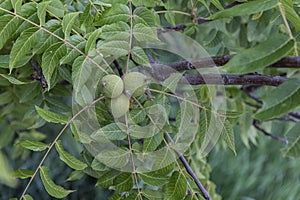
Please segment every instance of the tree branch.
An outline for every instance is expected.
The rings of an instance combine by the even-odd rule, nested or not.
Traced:
[[[206,200],[211,200],[211,198],[210,196],[204,187],[199,180],[196,175],[193,171],[189,164],[182,154],[181,154],[177,152],[176,153],[179,157],[180,160],[184,166],[186,170],[193,179],[197,186],[201,192],[203,196]],[[166,132],[165,133],[165,134],[167,137],[169,141],[173,143],[174,141],[170,135]]]
[[[180,61],[164,64],[178,71],[189,70],[193,69],[208,68],[218,66],[223,66],[234,56],[230,55],[225,55],[223,56],[214,56],[207,58],[203,58],[195,60],[190,60],[192,61],[186,60]],[[271,65],[267,66],[269,68],[300,68],[300,56],[288,56],[283,58]]]
[[[288,144],[288,140],[284,138],[282,138],[278,136],[272,134],[266,131],[262,128],[259,126],[260,122],[260,121],[254,119],[252,124],[253,124],[254,127],[258,130],[265,134],[265,135],[270,137],[276,140],[285,144]]]
[[[277,86],[287,80],[287,78],[279,76],[274,76],[258,74],[205,74],[201,75],[187,74],[183,76],[188,82],[189,84],[193,85],[206,84],[235,85],[260,85]],[[185,79],[178,82],[181,83],[186,83]]]

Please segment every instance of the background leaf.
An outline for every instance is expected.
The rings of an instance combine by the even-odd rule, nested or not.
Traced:
[[[245,73],[254,72],[279,60],[288,54],[293,47],[295,41],[290,39],[287,35],[281,35],[279,34],[272,37],[252,48],[243,50],[233,57],[223,68],[229,73]]]
[[[262,98],[264,103],[263,107],[255,114],[255,118],[261,120],[266,120],[268,119],[277,117],[299,106],[300,104],[298,100],[300,97],[300,79],[292,79],[285,82],[276,88],[269,92]]]

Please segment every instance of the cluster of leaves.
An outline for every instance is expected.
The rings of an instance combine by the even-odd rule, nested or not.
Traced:
[[[176,134],[186,132],[195,110],[199,109],[200,124],[195,126],[198,130],[193,143],[184,155],[213,199],[221,198],[216,194],[214,183],[209,180],[210,167],[198,153],[206,137],[214,132],[221,132],[222,144],[226,144],[235,154],[233,127],[238,122],[236,128],[245,144],[249,146],[249,140],[254,143],[257,133],[251,125],[253,117],[259,120],[268,120],[285,114],[299,106],[299,79],[295,77],[274,89],[263,87],[256,91],[258,96],[266,94],[263,98],[263,107],[243,94],[238,87],[226,88],[226,95],[230,97],[227,101],[231,112],[220,113],[213,111],[210,104],[211,92],[214,88],[217,98],[217,87],[213,86],[194,87],[193,90],[202,101],[196,103],[176,95],[170,95],[181,76],[174,76],[164,82],[165,88],[158,85],[151,85],[152,101],[144,95],[133,103],[130,114],[136,124],[152,124],[151,117],[147,109],[158,103],[168,110],[167,124],[151,137],[146,137],[141,130],[132,139],[128,133],[133,129],[126,123],[116,123],[106,109],[101,97],[96,100],[83,87],[88,83],[94,68],[100,71],[94,74],[100,78],[105,74],[118,73],[118,65],[112,66],[112,61],[119,63],[125,73],[137,65],[151,67],[145,50],[138,45],[145,42],[160,43],[156,29],[181,23],[187,24],[183,33],[192,37],[203,45],[211,55],[237,54],[221,69],[228,73],[238,73],[261,72],[267,74],[286,74],[290,78],[296,71],[289,69],[269,69],[265,67],[288,55],[299,55],[297,33],[300,19],[294,6],[295,1],[287,0],[278,1],[270,0],[266,1],[258,0],[225,9],[232,1],[171,1],[165,2],[160,0],[68,1],[42,1],[0,0],[0,6],[0,53],[0,104],[1,108],[0,123],[1,128],[0,143],[0,168],[4,171],[0,175],[0,180],[11,187],[16,186],[16,180],[9,176],[9,167],[6,155],[10,155],[11,159],[25,161],[32,151],[46,151],[44,158],[37,163],[36,171],[20,169],[15,171],[14,176],[23,179],[30,179],[28,187],[38,172],[48,194],[57,198],[63,198],[73,192],[58,185],[50,178],[48,167],[43,163],[50,151],[55,148],[61,160],[74,170],[70,175],[69,180],[80,180],[85,174],[98,180],[96,185],[116,192],[111,197],[111,199],[203,199],[201,192],[183,164],[176,160],[161,168],[151,172],[139,171],[131,159],[133,152],[153,152],[169,145],[163,134],[168,131],[175,139]],[[85,148],[87,144],[97,142],[103,135],[93,134],[94,138],[87,137],[78,130],[75,120],[90,107],[96,105],[96,115],[105,136],[121,147],[121,152],[107,152],[95,155]],[[69,153],[62,144],[60,137],[69,125],[75,140],[83,144],[80,159]],[[286,133],[292,143],[284,151],[287,156],[299,156],[299,137],[297,133],[299,123]],[[48,134],[41,131],[47,122],[62,124],[63,128],[50,143]],[[72,91],[79,92],[85,91],[80,102],[82,109],[72,114]],[[128,164],[132,165],[132,173],[115,170]],[[163,52],[157,59],[162,62],[167,62],[169,54]],[[199,26],[197,20],[199,16],[206,17],[208,22]],[[25,188],[21,198],[32,199]],[[170,159],[163,157],[157,161],[159,165]],[[178,109],[179,105],[185,110]]]

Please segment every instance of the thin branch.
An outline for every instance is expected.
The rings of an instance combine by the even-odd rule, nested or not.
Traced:
[[[35,80],[39,81],[43,89],[47,88],[47,83],[45,78],[40,67],[37,66],[37,63],[32,60],[30,60],[30,63],[33,69],[36,73],[37,74],[33,74],[32,77]]]
[[[120,76],[121,78],[123,75],[124,74],[122,69],[118,61],[116,60],[113,61],[113,62],[116,68],[117,69]]]
[[[255,128],[263,133],[267,136],[271,137],[271,138],[276,140],[285,144],[288,144],[288,140],[284,138],[282,138],[278,136],[272,134],[266,131],[262,128],[259,126],[260,122],[260,121],[254,119],[252,123]]]
[[[180,160],[189,174],[193,179],[197,186],[201,192],[203,196],[206,200],[211,200],[211,198],[209,194],[199,180],[196,175],[193,171],[189,164],[182,154],[181,154],[177,152],[176,153],[179,157]],[[173,143],[174,141],[171,137],[167,132],[164,132],[167,137],[169,141]]]
[[[242,89],[247,95],[258,103],[261,104],[264,102],[262,101],[261,101],[257,95],[252,92],[254,91],[259,87],[261,86],[256,86],[252,85],[250,86],[243,86]]]
[[[42,166],[45,160],[52,149],[66,129],[80,114],[88,109],[99,101],[105,98],[101,96],[102,97],[100,97],[96,99],[88,105],[85,106],[72,117],[65,125],[58,134],[54,140],[48,148],[48,150],[47,150],[39,164],[34,173],[31,177],[24,190],[20,198],[25,200],[25,195],[27,191],[33,180]]]
[[[271,119],[265,121],[272,121],[276,120],[281,121],[288,121],[296,123],[299,122],[299,119],[296,119],[288,114],[287,114],[282,117],[271,118]]]
[[[300,113],[298,112],[291,112],[287,114],[295,118],[300,119]]]

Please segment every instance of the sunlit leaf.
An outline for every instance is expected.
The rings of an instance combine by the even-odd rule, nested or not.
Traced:
[[[148,58],[146,54],[142,48],[136,46],[131,49],[131,51],[132,59],[137,63],[141,65],[151,67],[150,63],[149,62]]]
[[[121,21],[127,22],[130,18],[130,11],[129,7],[123,4],[114,4],[114,5],[106,10],[105,11],[101,17],[100,21],[95,24],[101,26],[108,24],[115,23]]]
[[[187,187],[187,183],[185,178],[183,174],[178,172],[179,171],[175,171],[172,175],[169,180],[169,185],[168,183],[167,189],[165,193],[164,199],[167,200],[167,199],[174,200],[181,200],[186,194]]]
[[[278,5],[278,0],[258,0],[254,1],[249,1],[251,2],[240,4],[242,5],[237,5],[231,8],[220,11],[207,18],[211,20],[222,18],[233,17],[237,16],[241,16],[258,13],[259,12],[271,9]]]
[[[0,75],[0,76],[4,78],[10,82],[11,83],[15,85],[19,85],[26,84],[26,83],[19,80],[9,75],[1,74]]]
[[[0,35],[0,49],[2,49],[7,40],[11,38],[11,37],[18,27],[20,23],[20,21],[18,17],[15,17],[10,15],[0,16],[0,28],[1,26]]]
[[[23,140],[25,141],[20,141],[19,144],[23,147],[30,150],[35,151],[42,151],[48,148],[50,146],[46,144],[38,141],[32,140]]]
[[[64,162],[70,167],[76,170],[82,170],[87,167],[87,164],[82,162],[72,155],[66,151],[64,149],[60,140],[58,140],[55,146],[57,151],[59,154],[60,159]]]
[[[13,46],[13,47],[10,53],[10,59],[9,68],[11,72],[13,68],[14,68],[18,61],[20,61],[25,55],[29,53],[29,49],[30,51],[37,43],[39,39],[40,31],[40,29],[35,27],[32,28],[30,28],[22,32],[22,33],[18,38]]]
[[[25,194],[27,195],[24,195],[24,200],[33,200],[32,196],[28,195],[30,194]]]
[[[51,84],[50,86],[52,76],[56,68],[58,67],[60,59],[64,57],[66,53],[67,53],[65,44],[62,42],[58,42],[56,43],[55,43],[49,47],[47,49],[43,55],[42,58],[42,63],[41,67],[46,80],[48,85],[48,90],[51,88]]]
[[[22,0],[11,0],[11,3],[13,7],[15,13],[19,13],[21,9],[22,4]]]
[[[48,5],[49,5],[50,1],[43,1],[45,2],[40,2],[37,6],[37,14],[40,21],[40,25],[44,25],[45,23],[46,14]]]
[[[30,170],[23,169],[20,169],[13,171],[12,175],[17,178],[24,179],[31,177],[32,177],[32,176],[34,173],[34,171]]]
[[[79,12],[71,12],[73,13],[69,13],[64,16],[62,23],[62,29],[65,34],[65,38],[69,37],[70,34],[73,26],[76,21],[79,14]]]
[[[43,109],[37,106],[35,106],[35,108],[39,115],[45,120],[49,122],[55,123],[59,123],[63,124],[67,123],[68,119],[68,117],[60,115],[48,110]]]
[[[87,54],[89,51],[90,50],[96,47],[96,41],[99,37],[100,33],[101,35],[102,30],[101,29],[97,29],[89,35],[88,40],[85,47],[85,53]]]
[[[64,15],[64,6],[60,0],[51,0],[47,8],[51,14],[55,15],[54,16],[62,18]]]
[[[42,180],[44,186],[49,195],[56,198],[63,198],[70,194],[70,193],[75,192],[72,190],[67,190],[62,187],[63,186],[56,185],[50,177],[49,174],[49,170],[46,166],[42,166],[40,169],[40,176]]]

